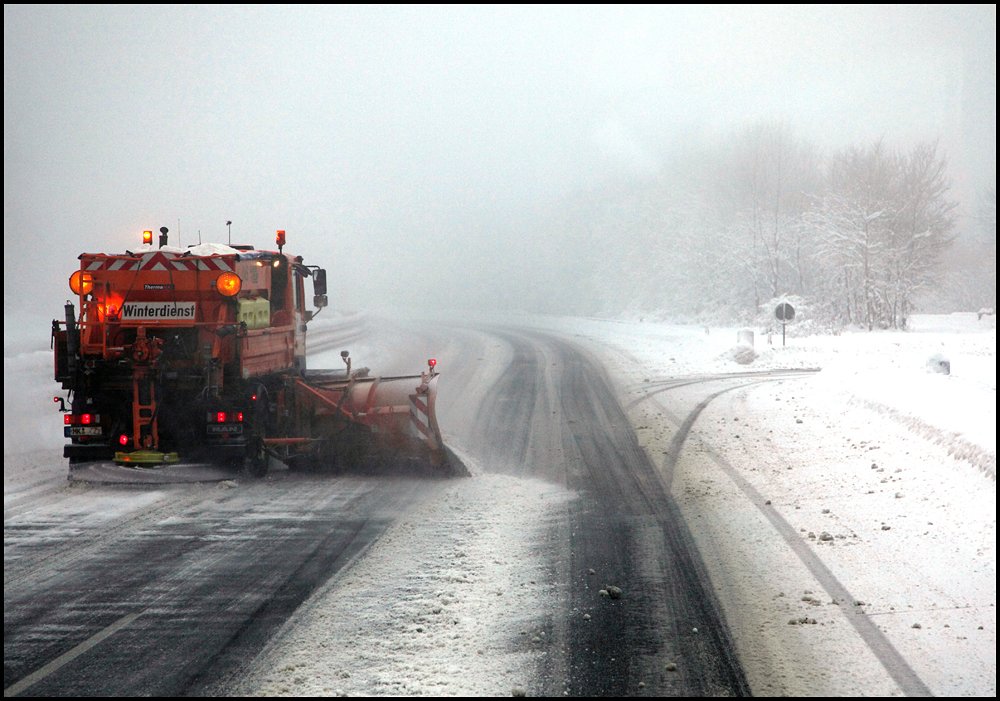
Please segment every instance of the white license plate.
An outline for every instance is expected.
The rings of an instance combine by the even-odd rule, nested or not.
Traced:
[[[98,426],[75,426],[70,428],[70,436],[102,436],[102,427]]]

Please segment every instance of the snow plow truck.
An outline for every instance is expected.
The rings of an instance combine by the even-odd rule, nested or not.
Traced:
[[[152,231],[143,231],[143,246],[120,254],[84,253],[68,282],[77,302],[67,301],[63,318],[52,321],[55,379],[68,394],[53,397],[63,415],[64,453],[71,467],[96,461],[112,461],[123,466],[154,468],[175,463],[227,463],[258,477],[266,473],[271,456],[291,466],[308,465],[344,470],[389,462],[445,473],[449,464],[435,416],[438,371],[432,358],[422,373],[380,378],[365,368],[353,369],[350,354],[342,350],[343,368],[315,370],[306,368],[307,324],[328,304],[325,270],[284,252],[285,231],[277,231],[276,251],[238,245],[202,244],[184,249],[168,246],[165,226],[154,246]],[[312,279],[312,309],[307,309],[305,278]]]

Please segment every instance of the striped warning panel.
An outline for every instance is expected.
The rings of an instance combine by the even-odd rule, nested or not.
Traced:
[[[105,271],[212,271],[228,272],[233,270],[233,263],[225,257],[217,256],[196,257],[158,251],[154,251],[137,256],[117,256],[95,255],[82,266],[88,272]]]
[[[410,405],[410,415],[411,425],[414,431],[414,435],[418,438],[423,440],[433,449],[437,448],[434,432],[431,426],[429,408],[426,395],[414,394],[409,395]]]

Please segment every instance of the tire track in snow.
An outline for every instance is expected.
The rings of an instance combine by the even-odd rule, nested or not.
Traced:
[[[857,600],[786,520],[773,508],[765,497],[728,462],[709,449],[707,455],[733,482],[768,521],[798,558],[834,600],[853,602]],[[886,636],[859,607],[851,607],[844,615],[887,672],[908,696],[933,696],[930,690]],[[712,401],[721,395],[731,391],[770,380],[787,379],[790,375],[786,373],[725,388],[706,397],[679,422],[676,417],[671,417],[679,426],[663,462],[663,472],[667,477],[668,487],[685,442],[697,418]],[[693,381],[683,381],[653,390],[628,405],[632,408],[662,392],[688,385],[733,379],[742,375],[737,374],[723,377],[709,377]]]

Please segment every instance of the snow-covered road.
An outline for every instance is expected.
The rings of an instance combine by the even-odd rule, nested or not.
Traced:
[[[758,343],[756,362],[744,367],[733,361],[736,331],[580,319],[485,320],[478,330],[428,323],[405,326],[406,358],[399,358],[400,326],[376,320],[352,320],[353,357],[390,373],[435,354],[444,373],[438,408],[445,437],[475,472],[472,477],[440,484],[392,513],[386,530],[363,555],[335,569],[254,660],[240,661],[242,680],[206,679],[200,688],[217,693],[507,695],[525,693],[708,693],[710,673],[690,655],[711,633],[730,641],[750,690],[756,695],[995,694],[995,328],[980,329],[974,317],[925,318],[910,332],[792,339],[784,350]],[[83,494],[64,485],[44,351],[5,355],[5,624],[8,612],[32,607],[29,582],[22,577],[6,587],[8,561],[57,545],[65,551],[107,517],[148,510],[152,492],[92,488]],[[729,630],[685,628],[664,615],[676,593],[656,583],[670,532],[633,498],[611,499],[608,485],[630,489],[608,464],[609,484],[594,492],[598,464],[617,463],[622,448],[602,449],[582,414],[616,401],[626,410],[620,422],[609,415],[596,425],[613,442],[636,436],[652,470],[636,484],[655,512],[679,510],[682,550],[696,543],[701,561],[690,564]],[[608,393],[560,395],[566,378],[601,374],[565,350],[570,342],[608,369]],[[189,495],[180,509],[154,517],[141,530],[166,533],[192,515]],[[77,520],[78,535],[25,525],[60,516],[68,523]],[[787,377],[739,376],[784,367],[824,370]],[[6,686],[59,654],[20,664]],[[946,356],[951,376],[927,372],[927,359]],[[600,596],[603,585],[621,586],[620,601]],[[71,577],[70,568],[46,570],[48,579]],[[510,405],[483,418],[479,407]],[[14,659],[5,633],[5,667]]]
[[[542,332],[490,326],[479,332],[450,327],[411,331],[407,336],[425,334],[434,339],[458,339],[459,356],[439,358],[441,365],[458,371],[448,379],[453,396],[476,395],[474,408],[439,395],[442,426],[475,474],[449,487],[449,499],[402,519],[362,562],[312,600],[258,660],[258,670],[230,692],[271,695],[325,693],[368,694],[505,695],[518,688],[531,695],[669,693],[695,696],[745,694],[745,681],[686,532],[619,407],[601,369],[573,344]],[[349,645],[321,646],[331,640],[350,641]]]
[[[738,331],[592,320],[535,319],[529,324],[575,340],[595,353],[608,369],[637,436],[671,488],[697,544],[733,636],[744,671],[755,695],[990,694],[995,692],[995,327],[982,328],[974,314],[916,318],[913,332],[791,339],[786,349],[757,343],[758,359],[746,368],[732,361]],[[434,683],[410,691],[497,693],[477,672],[478,664],[447,670],[422,664],[421,652],[396,643],[396,658],[406,662],[373,672],[367,666],[339,679],[324,675],[322,659],[307,661],[309,644],[281,665],[269,663],[263,691],[292,693],[303,684],[362,693],[400,689],[372,681],[404,671],[403,680],[424,669]],[[767,381],[702,381],[706,376],[783,368],[824,368],[817,375]],[[509,363],[510,348],[485,340],[477,360]],[[451,439],[462,434],[462,419],[482,397],[475,397],[450,419]],[[678,430],[692,418],[677,464],[667,464]],[[928,372],[928,361],[944,355],[952,361],[951,375]],[[523,679],[525,670],[507,666],[511,679]],[[479,581],[489,588],[489,568],[482,568]],[[350,660],[341,657],[338,670],[351,669]]]

